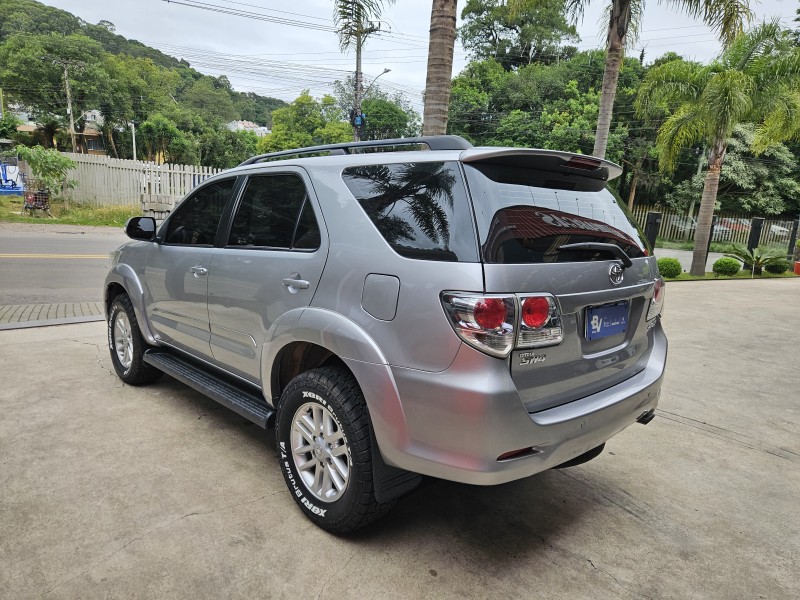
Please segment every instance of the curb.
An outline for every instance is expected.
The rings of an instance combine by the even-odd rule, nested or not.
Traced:
[[[43,320],[33,321],[26,321],[0,324],[0,331],[5,330],[12,330],[28,328],[42,327],[92,322],[105,321],[104,315],[91,315],[89,316],[82,316]]]

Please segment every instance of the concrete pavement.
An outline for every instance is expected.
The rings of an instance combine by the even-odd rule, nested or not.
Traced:
[[[800,490],[800,412],[796,369],[800,363],[800,322],[797,318],[800,279],[667,284],[665,324],[670,340],[670,360],[657,419],[647,426],[634,425],[609,442],[603,454],[591,463],[488,489],[434,480],[405,498],[385,519],[353,537],[334,537],[314,527],[300,513],[285,488],[270,435],[169,378],[143,388],[126,387],[114,375],[101,322],[0,332],[0,482],[0,596],[11,598],[388,598],[590,598],[594,600],[629,598],[800,598],[800,523],[796,515]]]

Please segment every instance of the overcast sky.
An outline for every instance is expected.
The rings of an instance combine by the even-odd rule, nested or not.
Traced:
[[[333,0],[294,0],[290,2],[267,0],[199,0],[202,4],[228,11],[245,11],[261,18],[250,18],[201,9],[162,0],[42,0],[46,4],[66,10],[91,23],[106,20],[115,24],[117,34],[141,41],[176,57],[186,59],[196,70],[213,75],[227,74],[236,90],[251,91],[292,101],[306,87],[316,96],[331,92],[331,82],[346,77],[354,68],[354,55],[339,52],[337,35],[331,30]],[[365,86],[385,69],[392,69],[375,84],[389,93],[400,92],[421,112],[425,78],[431,0],[396,0],[395,4],[386,8],[382,26],[387,31],[369,39],[364,51]],[[715,37],[705,26],[653,0],[646,4],[638,50],[646,47],[646,61],[650,61],[669,50],[681,53],[684,57],[704,61],[711,59],[720,49]],[[601,48],[606,40],[599,22],[606,2],[595,0],[586,12],[579,29],[581,40],[579,49]],[[799,3],[794,0],[764,0],[754,6],[758,21],[778,16],[789,27]],[[454,75],[466,65],[467,54],[457,41]]]

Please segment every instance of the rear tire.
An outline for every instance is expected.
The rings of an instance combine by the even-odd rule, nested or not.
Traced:
[[[114,297],[109,314],[108,325],[108,340],[112,363],[117,374],[122,381],[130,385],[141,385],[153,382],[161,377],[163,373],[159,370],[143,361],[144,352],[148,347],[140,331],[134,310],[129,297],[124,293]]]
[[[369,416],[362,392],[354,378],[346,369],[339,367],[321,367],[300,374],[291,381],[282,394],[276,417],[276,434],[281,469],[292,496],[305,515],[321,528],[334,533],[352,532],[382,517],[395,503],[378,503],[374,494]]]

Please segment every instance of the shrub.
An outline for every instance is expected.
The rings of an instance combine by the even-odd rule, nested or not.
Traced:
[[[740,263],[736,259],[729,257],[723,257],[714,262],[712,270],[716,275],[729,276],[735,276],[740,270]]]
[[[666,278],[677,278],[682,272],[682,266],[678,259],[666,257],[665,258],[661,258],[657,261],[659,273]]]
[[[773,263],[767,264],[764,268],[768,273],[779,275],[784,273],[790,269],[790,263],[785,259],[781,261],[777,261]]]

